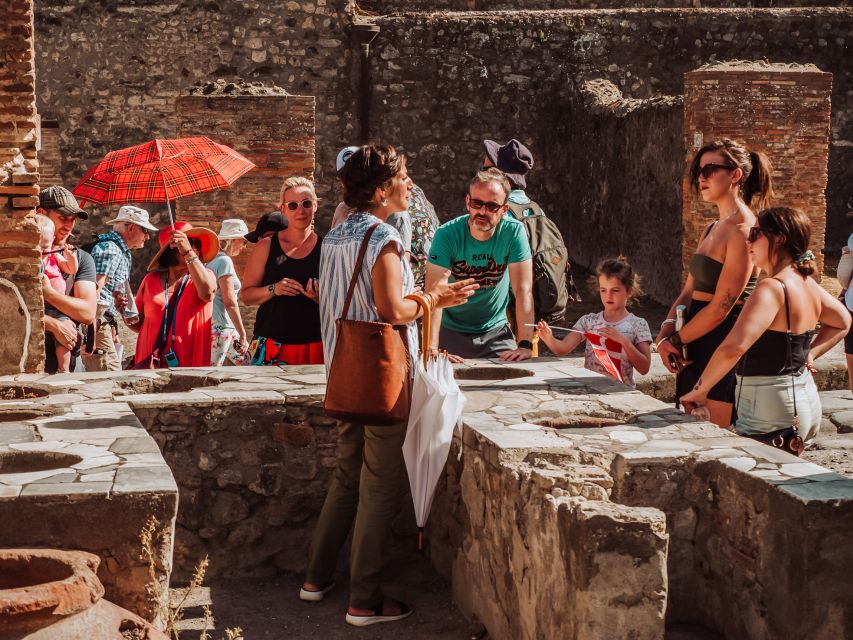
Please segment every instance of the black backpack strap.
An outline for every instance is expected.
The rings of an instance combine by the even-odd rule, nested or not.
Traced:
[[[544,215],[544,213],[540,206],[535,201],[531,201],[526,204],[520,204],[511,202],[507,202],[509,210],[512,212],[513,217],[519,220],[523,220],[525,216],[524,212],[529,209],[533,210],[533,215],[536,216]]]

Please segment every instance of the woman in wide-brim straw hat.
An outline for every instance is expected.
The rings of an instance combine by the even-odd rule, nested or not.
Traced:
[[[220,252],[206,265],[214,274],[217,280],[217,289],[213,304],[211,365],[216,366],[223,365],[227,356],[235,365],[248,365],[250,360],[248,354],[249,344],[238,304],[238,294],[242,285],[234,267],[233,259],[244,250],[248,242],[245,237],[249,232],[247,225],[242,219],[225,219],[222,224],[218,237],[220,244]]]
[[[134,361],[137,366],[144,363],[152,354],[156,346],[160,346],[160,355],[173,354],[161,366],[209,366],[211,353],[212,303],[216,290],[216,280],[213,272],[203,265],[215,257],[219,249],[219,241],[215,233],[206,228],[193,228],[189,222],[178,222],[174,225],[160,231],[158,238],[160,249],[148,265],[149,272],[141,283],[135,300],[142,321],[130,328],[139,333]],[[163,336],[163,318],[171,309],[174,319]]]

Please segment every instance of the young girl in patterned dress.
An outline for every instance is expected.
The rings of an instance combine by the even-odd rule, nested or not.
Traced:
[[[621,373],[624,383],[634,388],[633,374],[634,368],[642,374],[649,372],[651,358],[650,344],[652,339],[647,321],[629,312],[626,307],[632,297],[640,293],[638,278],[631,267],[623,257],[605,260],[598,265],[596,272],[601,300],[604,307],[603,311],[584,315],[573,326],[577,331],[594,333],[622,345],[622,356],[620,360]],[[559,356],[571,353],[585,338],[583,333],[571,332],[563,338],[558,340],[546,322],[540,321],[538,325],[539,336],[554,354]],[[586,342],[584,368],[606,375],[610,375],[598,359],[591,344]]]

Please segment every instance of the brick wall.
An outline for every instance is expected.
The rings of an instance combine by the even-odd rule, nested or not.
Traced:
[[[830,97],[832,89],[832,74],[823,72],[813,65],[779,65],[754,63],[710,65],[686,74],[684,85],[684,141],[687,164],[701,145],[722,136],[745,142],[750,148],[766,152],[773,165],[774,204],[799,208],[810,217],[812,230],[811,247],[818,259],[819,274],[823,268],[826,222],[826,195],[830,121]],[[683,281],[695,242],[704,228],[718,216],[715,210],[690,193],[689,179],[683,178],[683,218],[685,242],[683,246]]]
[[[178,97],[176,107],[178,137],[204,135],[230,146],[256,164],[256,168],[239,179],[231,188],[179,200],[177,206],[178,218],[219,231],[222,219],[242,218],[252,230],[260,215],[277,209],[281,184],[286,177],[297,175],[313,178],[315,163],[315,97],[288,95],[281,89],[278,95],[191,95]],[[257,308],[239,304],[246,330],[251,338]],[[237,272],[241,278],[249,247],[233,259]]]
[[[38,119],[35,102],[35,76],[33,42],[33,3],[25,0],[0,0],[0,87],[0,315],[4,328],[3,340],[0,344],[0,374],[37,371],[43,368],[44,351],[43,330],[43,301],[39,276],[39,255],[36,249],[39,238],[35,225],[24,217],[33,213],[38,203],[39,181],[37,153]]]
[[[362,10],[382,14],[422,11],[426,12],[441,11],[547,10],[560,9],[613,9],[636,8],[701,8],[796,7],[835,6],[841,3],[830,0],[359,0],[359,6]]]
[[[218,232],[223,218],[243,218],[252,230],[260,215],[277,209],[280,188],[284,178],[295,175],[313,177],[315,158],[315,97],[284,95],[254,96],[180,96],[176,105],[178,137],[205,135],[230,146],[256,164],[256,168],[242,177],[229,189],[207,193],[179,200],[177,205],[178,217],[197,226],[206,226]],[[240,274],[245,260],[245,252],[234,261]]]
[[[63,185],[61,170],[61,158],[59,132],[59,123],[54,120],[41,120],[41,134],[39,156],[39,169],[40,177],[39,184],[42,189],[55,185]]]

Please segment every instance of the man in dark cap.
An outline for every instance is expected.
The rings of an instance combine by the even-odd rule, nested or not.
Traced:
[[[544,319],[554,323],[561,322],[567,305],[574,300],[580,300],[573,282],[566,244],[556,224],[545,216],[543,209],[525,193],[527,174],[534,165],[533,155],[527,147],[515,138],[502,145],[489,139],[483,141],[485,154],[481,168],[495,167],[505,175],[512,187],[507,202],[507,215],[521,221],[527,233],[534,262],[538,265],[534,287],[534,303],[536,320]]]
[[[526,175],[532,168],[534,164],[533,155],[527,147],[516,139],[511,139],[508,143],[502,145],[495,141],[486,139],[483,143],[485,151],[482,168],[495,167],[505,174],[511,185],[512,189],[508,201],[513,211],[517,211],[524,217],[540,214],[544,214],[540,207],[526,195]]]
[[[96,271],[94,259],[85,251],[76,251],[78,266],[75,274],[62,274],[66,282],[64,294],[55,290],[47,283],[43,288],[45,306],[54,308],[56,312],[45,316],[45,372],[54,374],[58,368],[55,345],[60,344],[70,350],[79,345],[77,324],[91,324],[95,320],[97,308]],[[67,246],[77,219],[88,220],[88,214],[80,208],[76,199],[70,191],[60,186],[53,186],[42,190],[39,195],[39,204],[37,212],[46,216],[54,223],[55,231],[53,249],[63,248]],[[74,371],[74,359],[72,358],[70,370]]]

